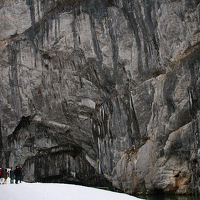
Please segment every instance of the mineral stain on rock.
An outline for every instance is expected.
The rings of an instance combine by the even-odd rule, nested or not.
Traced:
[[[182,194],[199,193],[200,141],[199,131],[200,107],[200,56],[200,2],[193,0],[172,1],[160,0],[78,0],[16,0],[8,0],[0,2],[0,68],[0,166],[11,167],[20,164],[24,166],[24,180],[31,182],[37,181],[46,182],[65,182],[96,186],[105,186],[112,187],[130,194],[140,193],[149,194],[158,192]]]

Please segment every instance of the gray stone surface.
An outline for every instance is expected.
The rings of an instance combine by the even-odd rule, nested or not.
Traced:
[[[112,186],[128,193],[153,193],[158,191],[182,194],[191,193],[199,190],[200,140],[199,132],[200,84],[199,72],[200,58],[200,2],[196,0],[100,0],[16,0],[5,0],[0,2],[0,105],[0,125],[1,165],[9,167],[19,164],[24,166],[25,177],[26,181],[48,181],[73,182],[81,184]]]

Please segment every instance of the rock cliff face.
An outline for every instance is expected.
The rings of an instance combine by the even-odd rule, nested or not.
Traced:
[[[153,193],[158,191],[184,194],[199,191],[200,159],[200,62],[200,0],[194,0],[16,0],[0,0],[0,7],[0,111],[0,127],[1,164],[5,167],[20,164],[24,166],[25,180],[49,182],[53,181],[66,182],[73,182],[87,185],[112,186],[128,193]]]

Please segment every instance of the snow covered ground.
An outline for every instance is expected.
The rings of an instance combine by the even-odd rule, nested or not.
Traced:
[[[112,192],[104,190],[81,186],[65,184],[56,184],[34,183],[27,183],[15,184],[11,184],[7,183],[9,184],[0,185],[0,199],[3,200],[136,200],[140,199],[129,195],[120,193]]]

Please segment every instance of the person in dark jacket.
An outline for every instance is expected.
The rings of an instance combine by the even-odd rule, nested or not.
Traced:
[[[14,172],[13,168],[11,168],[10,173],[10,184],[13,184],[14,182]]]
[[[1,178],[0,176],[1,180],[1,184],[5,183],[4,182],[5,173],[4,168],[2,168],[1,173]]]
[[[20,179],[20,174],[21,174],[20,170],[18,166],[16,166],[16,169],[14,171],[15,179],[15,183],[18,184],[18,182]]]
[[[0,185],[1,183],[1,173],[2,169],[0,167]]]
[[[19,178],[20,184],[22,182],[23,174],[23,169],[21,165],[19,167],[20,172],[20,176]]]

